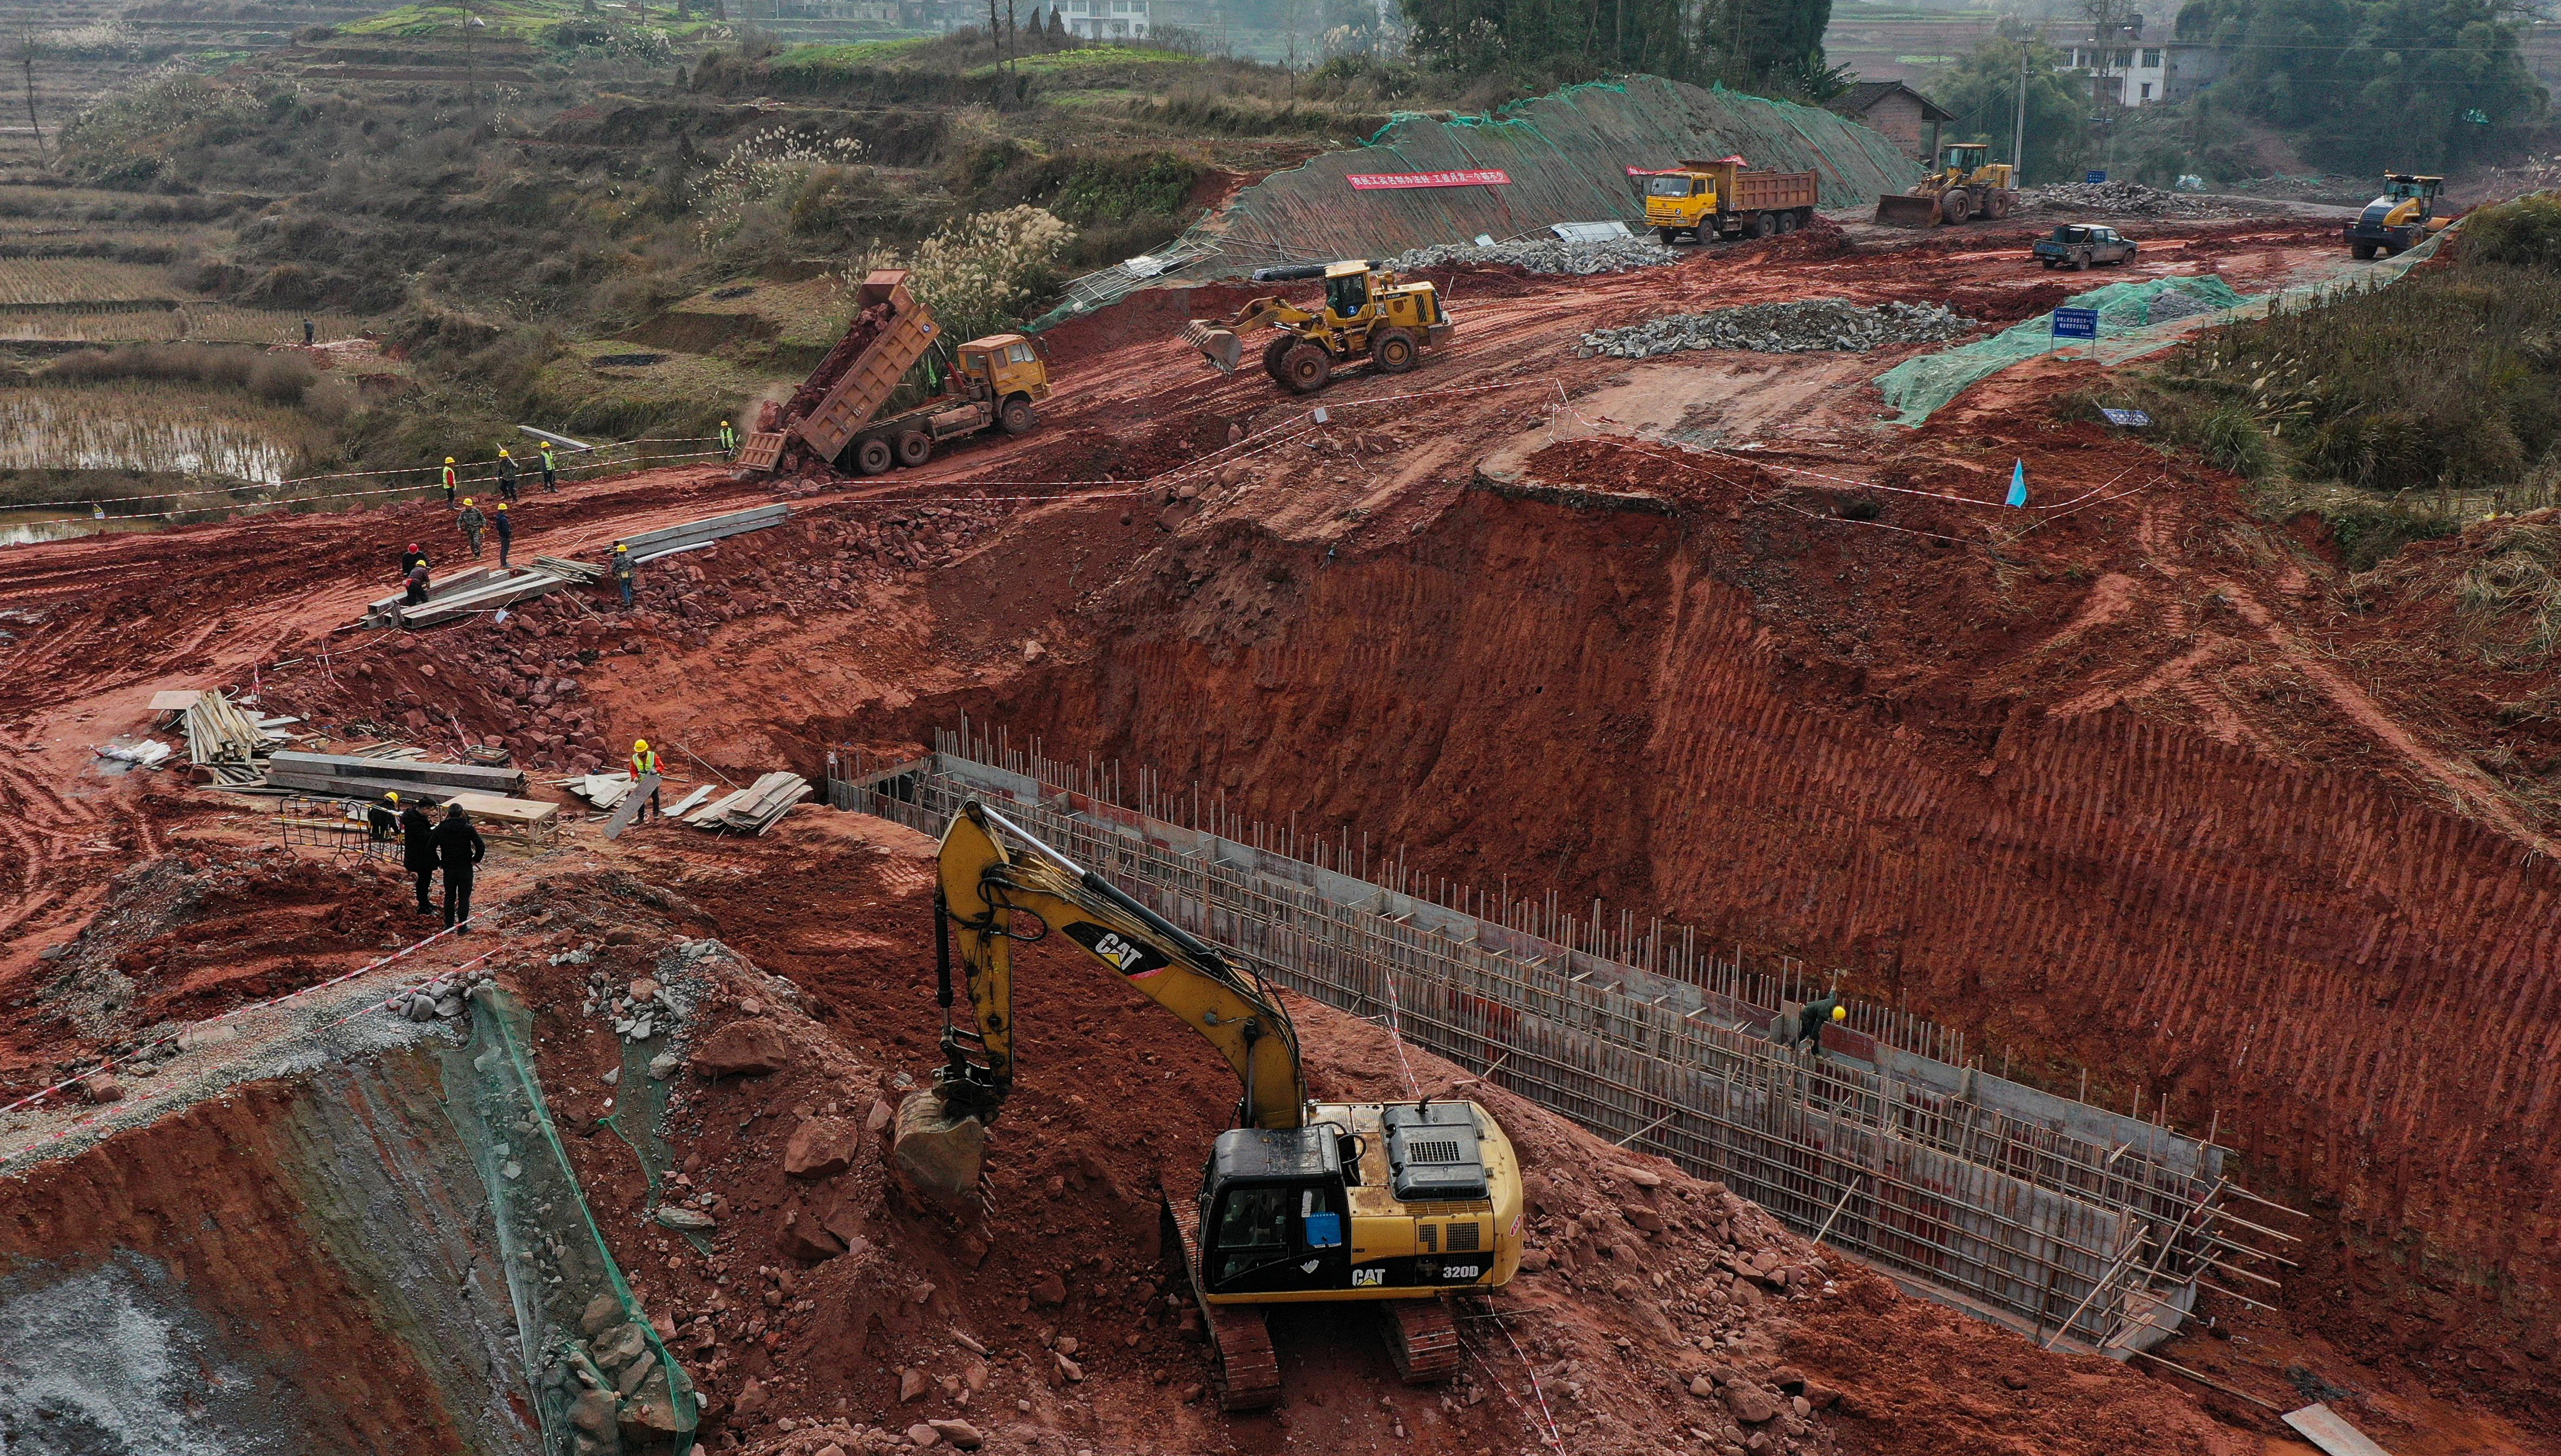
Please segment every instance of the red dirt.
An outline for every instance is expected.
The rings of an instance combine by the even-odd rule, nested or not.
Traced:
[[[2229,1382],[2280,1399],[2289,1363],[2366,1392],[2389,1445],[2431,1422],[2518,1421],[2516,1444],[2555,1450],[2556,1046],[2547,802],[2549,660],[2482,662],[2450,583],[2499,545],[2489,531],[2410,556],[2416,574],[2356,582],[2250,513],[2241,486],[2051,410],[2094,367],[2046,362],[1991,378],[1917,433],[1878,428],[1876,398],[1831,360],[1751,360],[1791,404],[1737,405],[1723,427],[1752,463],[1614,442],[1547,447],[1552,406],[1624,385],[1682,406],[1736,376],[1695,361],[1574,360],[1580,332],[1653,314],[1795,296],[1959,298],[1992,321],[2047,296],[2017,229],[1947,234],[1820,257],[1812,237],[1609,278],[1536,280],[1465,303],[1461,338],[1412,377],[1338,381],[1327,427],[1205,477],[1195,498],[1045,483],[1147,473],[1241,421],[1262,430],[1303,413],[1257,373],[1217,377],[1167,327],[1196,304],[1170,291],[1053,334],[1059,384],[1041,432],[956,453],[918,473],[794,494],[795,525],[682,559],[644,577],[644,611],[622,617],[600,591],[561,593],[513,617],[389,638],[345,630],[407,540],[457,541],[436,506],[263,519],[0,552],[0,1003],[49,984],[38,950],[70,937],[105,900],[108,876],[180,835],[254,835],[215,794],[85,776],[90,744],[140,728],[154,688],[237,685],[343,736],[376,722],[433,744],[438,723],[563,763],[660,739],[687,772],[816,771],[830,742],[903,750],[957,715],[1202,783],[1243,814],[1403,843],[1429,874],[1592,896],[1850,970],[1854,994],[1907,1001],[2067,1090],[2086,1064],[2095,1100],[2152,1106],[2239,1149],[2241,1181],[2314,1213],[2274,1316],[2209,1295]],[[922,1070],[915,918],[871,882],[654,830],[619,855],[684,891],[748,951],[810,987],[863,1066]],[[2002,1338],[1865,1312],[1790,1356],[1842,1387],[1876,1380],[1844,1449],[2051,1449],[2084,1433],[2117,1449],[2191,1449],[2199,1392],[2117,1372],[2149,1406],[2139,1429],[2103,1406],[2024,1409],[1952,1374],[1992,1368],[1937,1346],[1910,1371],[1858,1368],[1881,1341]],[[715,469],[598,482],[526,502],[526,553],[591,554],[616,536],[768,497]],[[2134,276],[2214,266],[2245,292],[2334,267],[2330,238],[2263,222],[2149,226]],[[1551,484],[1660,495],[1670,516],[1504,497],[1471,486],[1477,461],[1500,448]],[[1140,1040],[1099,1011],[1047,1055],[1086,1066]],[[762,1118],[723,1153],[771,1217]],[[1164,1420],[1163,1394],[1142,1378],[1122,1404],[1094,1401],[1101,1430]],[[69,1055],[54,1036],[13,1025],[0,1048],[21,1069]],[[859,1339],[806,1380],[870,1399]],[[2066,515],[1993,506],[2018,459],[2040,504],[2089,497]],[[1099,1363],[1117,1378],[1174,1355],[1143,1348]],[[1114,1278],[1132,1277],[1139,1245],[1115,1227]],[[960,504],[964,480],[986,493],[1064,499]],[[1630,1383],[1608,1406],[1660,1411]]]

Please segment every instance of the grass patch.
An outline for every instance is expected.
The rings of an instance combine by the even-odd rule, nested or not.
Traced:
[[[1011,61],[1010,70],[1038,75],[1063,75],[1121,66],[1202,66],[1204,58],[1177,52],[1112,45],[1100,45],[1019,56]],[[974,78],[994,76],[999,68],[989,65],[971,69],[967,74]]]
[[[891,65],[903,58],[914,58],[919,51],[932,44],[933,38],[923,37],[909,39],[874,41],[841,45],[810,45],[793,47],[774,56],[768,62],[774,72],[806,76],[849,73]]]

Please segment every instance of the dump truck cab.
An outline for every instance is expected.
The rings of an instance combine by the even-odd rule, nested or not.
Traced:
[[[1694,232],[1700,229],[1703,221],[1717,213],[1720,198],[1713,172],[1683,169],[1647,176],[1644,189],[1644,219],[1647,226],[1657,231]]]
[[[2437,214],[2444,183],[2442,177],[2420,174],[2386,174],[2383,192],[2365,206],[2357,219],[2343,226],[2343,236],[2355,257],[2368,260],[2379,252],[2387,256],[2404,251],[2450,225],[2451,219]]]
[[[973,391],[983,391],[986,398],[1002,401],[1018,396],[1030,401],[1046,400],[1051,392],[1046,369],[1030,339],[1018,334],[1001,334],[972,340],[959,346],[957,370]]]

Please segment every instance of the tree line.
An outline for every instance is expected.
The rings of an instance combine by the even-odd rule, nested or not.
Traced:
[[[1509,76],[1531,82],[1568,81],[1637,72],[1702,82],[1716,81],[1761,91],[1824,98],[1838,90],[1843,79],[1824,62],[1821,40],[1830,15],[1830,0],[1403,0],[1414,53],[1428,63],[1468,74]]]

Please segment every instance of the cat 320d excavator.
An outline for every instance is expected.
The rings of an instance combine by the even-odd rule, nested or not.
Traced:
[[[1509,1141],[1487,1110],[1469,1101],[1340,1104],[1309,1101],[1294,1027],[1276,994],[1257,976],[978,802],[968,803],[941,838],[937,902],[938,991],[948,1016],[954,941],[976,1015],[975,1032],[946,1024],[934,1095],[948,1122],[994,1120],[1014,1082],[1011,943],[1059,933],[1206,1038],[1233,1066],[1244,1085],[1235,1127],[1214,1139],[1197,1190],[1168,1183],[1162,1193],[1217,1359],[1217,1394],[1225,1410],[1255,1410],[1278,1399],[1280,1383],[1262,1306],[1290,1302],[1379,1301],[1390,1355],[1410,1384],[1454,1375],[1460,1352],[1448,1294],[1500,1288],[1516,1273],[1523,1247],[1521,1176]],[[974,1190],[977,1168],[949,1170],[952,1182]]]

